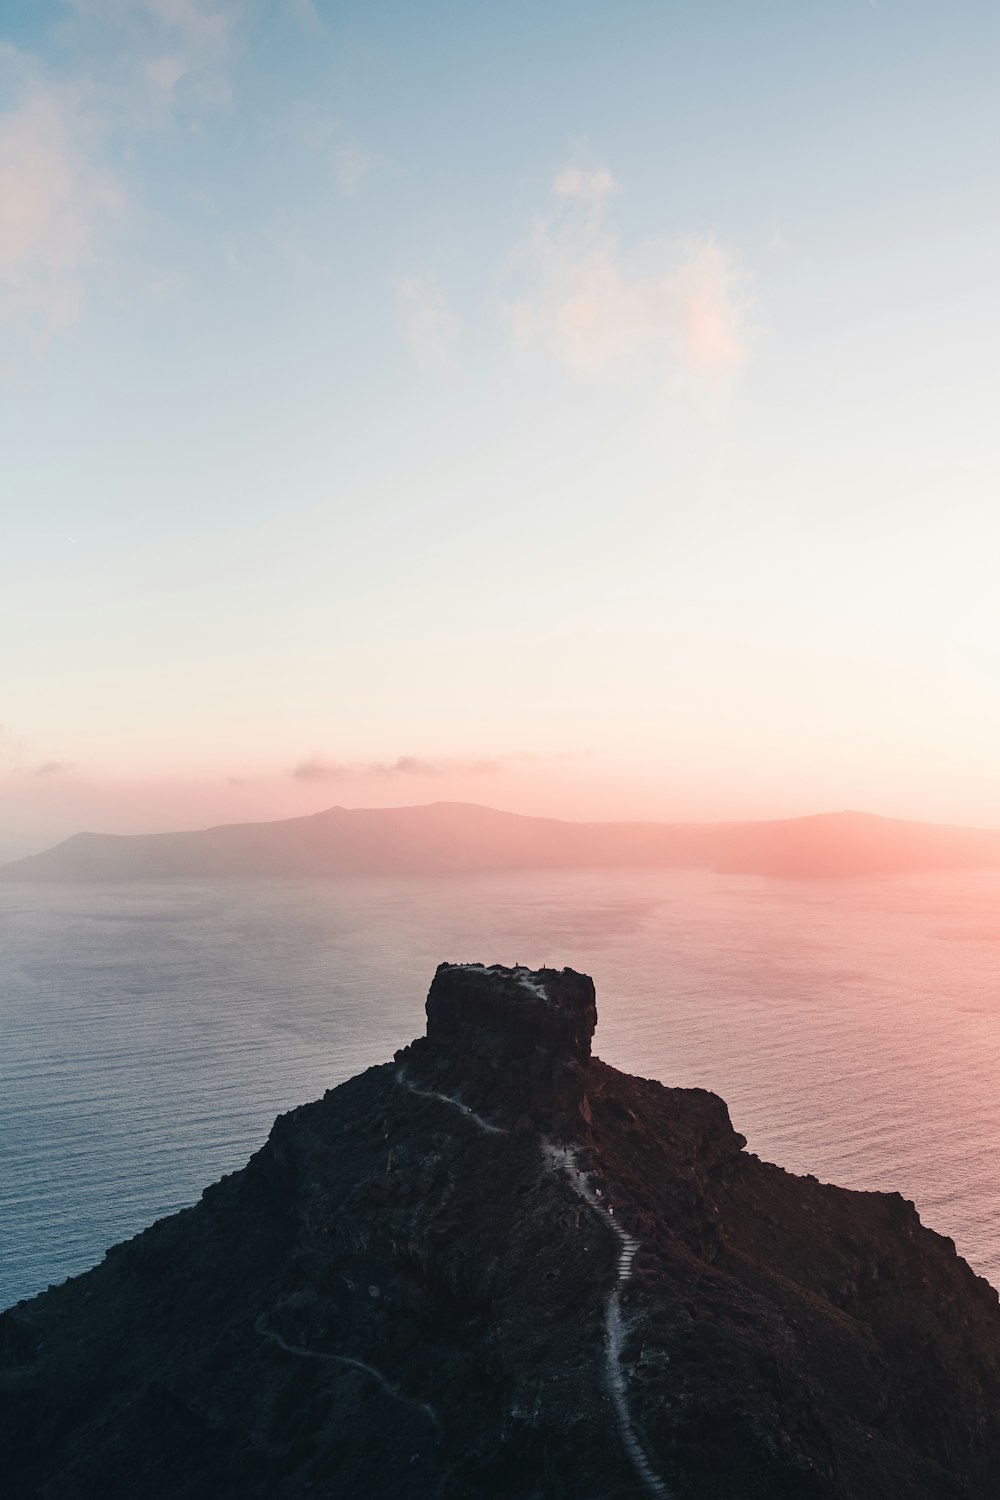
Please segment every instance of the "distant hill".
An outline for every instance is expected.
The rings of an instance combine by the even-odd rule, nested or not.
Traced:
[[[0,878],[13,881],[114,881],[161,877],[459,873],[525,869],[607,867],[703,867],[728,872],[799,878],[845,876],[891,871],[1000,866],[1000,831],[916,823],[849,811],[783,820],[710,824],[638,822],[576,822],[519,815],[472,804],[441,802],[422,806],[370,809],[331,808],[314,815],[272,822],[225,825],[198,831],[139,835],[77,834],[51,849],[0,867]]]

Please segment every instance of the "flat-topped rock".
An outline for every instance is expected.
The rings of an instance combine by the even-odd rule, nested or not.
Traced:
[[[571,969],[532,969],[522,966],[444,963],[438,966],[426,1000],[427,1032],[396,1057],[411,1079],[428,1089],[455,1095],[499,1124],[544,1129],[557,1128],[556,1121],[586,1117],[585,1080],[598,1016],[593,979]]]
[[[521,966],[442,963],[437,969],[426,1002],[428,1040],[434,1047],[464,1056],[474,1056],[498,1063],[512,1062],[541,1052],[552,1062],[589,1060],[598,1017],[593,979],[568,968],[532,970]]]

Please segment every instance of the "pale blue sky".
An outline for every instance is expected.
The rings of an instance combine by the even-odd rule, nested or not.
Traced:
[[[996,492],[999,12],[989,4],[840,0],[825,3],[325,4],[199,0],[12,0],[0,24],[0,388],[2,853],[80,826],[146,826],[446,795],[581,815],[731,816],[844,806],[1000,823]]]

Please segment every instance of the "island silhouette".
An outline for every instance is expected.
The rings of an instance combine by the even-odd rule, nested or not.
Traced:
[[[24,881],[113,881],[175,876],[314,876],[430,874],[605,867],[684,867],[789,878],[847,877],[887,872],[1000,867],[1000,830],[916,822],[850,811],[774,820],[711,823],[574,821],[518,814],[462,801],[387,808],[332,807],[311,815],[267,822],[228,824],[195,831],[141,834],[78,833],[50,849],[0,867],[1,879]]]

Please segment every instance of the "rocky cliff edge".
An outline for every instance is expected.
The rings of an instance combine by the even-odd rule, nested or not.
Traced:
[[[996,1293],[897,1195],[855,1193],[793,1176],[750,1155],[717,1096],[623,1075],[591,1055],[597,1012],[592,981],[576,972],[442,964],[429,992],[427,1036],[313,1103],[281,1116],[249,1166],[207,1189],[198,1204],[117,1247],[92,1271],[0,1315],[0,1439],[11,1500],[302,1500],[320,1496],[457,1500],[618,1500],[645,1495],[695,1500],[996,1500],[1000,1463],[1000,1314]]]

